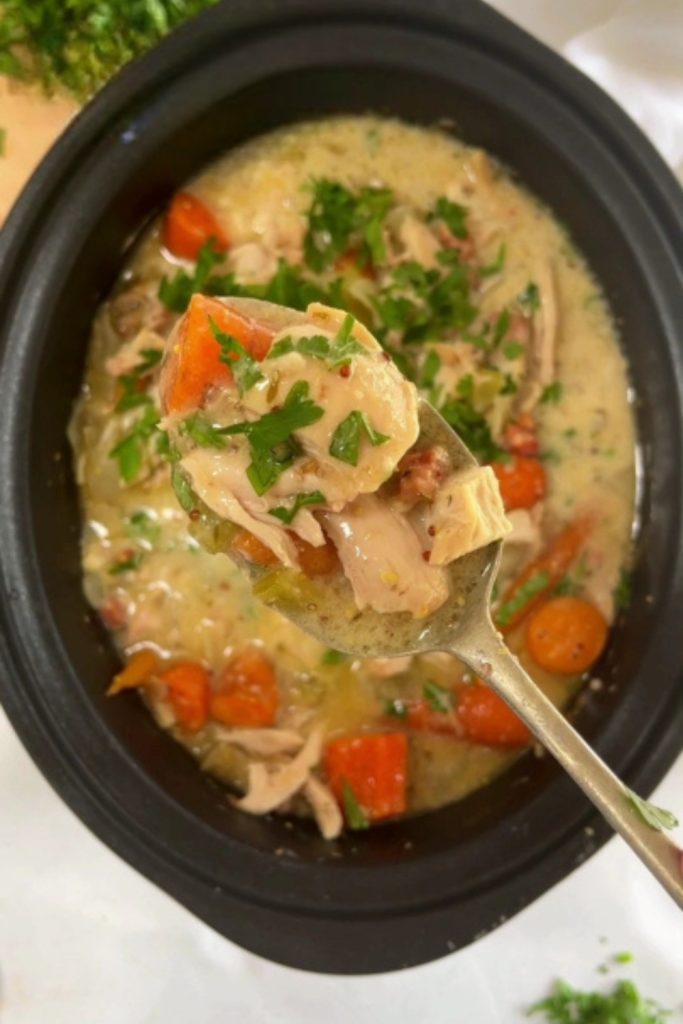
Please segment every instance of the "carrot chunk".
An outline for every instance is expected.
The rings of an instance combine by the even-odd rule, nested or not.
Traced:
[[[279,700],[276,674],[270,661],[260,650],[254,647],[247,647],[232,658],[220,676],[217,690],[210,700],[210,716],[228,726],[237,727],[261,727],[272,726],[276,719]]]
[[[187,731],[196,731],[204,725],[208,717],[210,690],[210,674],[200,663],[187,661],[177,663],[159,674],[158,679],[167,686],[169,700],[178,721]]]
[[[329,574],[339,567],[339,562],[336,549],[331,541],[327,540],[325,544],[320,546],[312,545],[296,535],[290,534],[297,549],[299,564],[303,573],[309,577]]]
[[[361,810],[369,821],[375,821],[404,813],[406,809],[407,759],[407,736],[403,733],[375,733],[344,736],[329,742],[325,748],[324,761],[325,771],[330,785],[341,806],[349,805],[345,795],[346,787],[350,789]]]
[[[606,645],[608,630],[607,622],[599,610],[589,602],[576,597],[565,596],[555,598],[542,605],[530,616],[526,630],[526,646],[532,658],[540,667],[554,673],[571,675],[583,673],[597,660]]]
[[[211,240],[216,251],[221,252],[225,251],[229,245],[227,237],[214,215],[200,199],[188,192],[180,191],[173,198],[164,218],[162,233],[162,241],[166,248],[177,257],[190,260],[196,260],[203,245]]]
[[[495,614],[495,625],[504,633],[511,631],[544,599],[557,584],[576,558],[585,540],[590,528],[590,520],[584,516],[564,528],[550,543],[546,550],[527,566],[507,590]]]
[[[528,412],[524,412],[516,419],[507,423],[504,430],[504,443],[507,450],[514,454],[526,456],[537,456],[539,451],[539,445],[535,420],[532,414]],[[527,323],[526,318],[522,318]],[[514,340],[524,340],[518,338]]]
[[[543,465],[539,459],[532,457],[517,455],[511,457],[509,462],[492,462],[492,468],[497,478],[504,505],[507,511],[523,508],[530,508],[545,496],[546,490],[546,477]]]
[[[209,387],[228,384],[232,379],[231,369],[221,359],[221,349],[212,329],[212,321],[220,331],[233,337],[257,360],[262,360],[268,352],[274,335],[270,329],[255,320],[245,318],[220,299],[195,294],[177,328],[174,344],[164,364],[161,384],[162,396],[166,412],[173,413],[188,411],[200,406]]]
[[[472,742],[489,746],[505,748],[513,748],[526,745],[531,740],[531,735],[525,724],[491,688],[477,681],[471,684],[461,684],[456,688],[458,701],[457,714],[467,739]]]
[[[133,654],[123,669],[114,677],[106,695],[112,696],[124,690],[138,687],[149,683],[158,666],[159,662],[156,654],[151,649],[142,649]]]
[[[241,529],[235,535],[231,544],[232,549],[254,564],[264,566],[270,566],[279,564],[279,560],[272,550],[253,534],[245,529]]]

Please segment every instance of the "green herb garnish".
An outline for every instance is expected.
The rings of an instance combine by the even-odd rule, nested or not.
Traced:
[[[279,519],[288,526],[292,523],[301,508],[313,505],[321,505],[326,503],[326,497],[318,490],[314,491],[298,494],[290,507],[284,506],[279,506],[270,510],[269,514]]]
[[[537,311],[540,307],[540,296],[538,287],[534,282],[530,282],[524,290],[518,297],[519,304],[524,307],[527,311],[532,312]]]
[[[343,779],[342,786],[342,792],[345,816],[349,828],[356,830],[365,830],[369,828],[369,822],[366,814],[357,799],[356,795],[348,782]]]
[[[407,719],[409,712],[409,708],[405,701],[400,698],[394,698],[386,701],[384,713],[388,716],[394,717],[400,719]]]
[[[423,686],[423,696],[431,710],[437,713],[446,714],[453,710],[452,696],[450,692],[432,680],[427,680]]]
[[[143,510],[137,510],[128,517],[127,533],[132,537],[147,541],[150,545],[154,545],[159,542],[161,535],[161,527],[148,513]]]
[[[433,209],[428,216],[428,220],[433,220],[438,219],[444,222],[453,236],[462,240],[468,238],[468,233],[466,224],[468,211],[465,207],[448,199],[447,197],[441,196],[437,200]]]
[[[366,414],[355,409],[343,420],[339,424],[335,430],[329,448],[329,453],[334,457],[356,467],[360,452],[361,437],[364,432],[372,446],[378,446],[388,441],[389,437],[378,432],[372,427]]]
[[[119,473],[125,483],[130,483],[138,474],[142,465],[144,444],[156,431],[160,416],[148,398],[143,414],[129,433],[109,451],[109,457],[116,459],[119,467]]]
[[[546,404],[552,403],[557,405],[561,400],[563,393],[563,386],[561,382],[557,381],[546,386],[543,390],[540,400],[541,403]]]
[[[225,442],[222,433],[222,429],[213,425],[203,416],[196,411],[186,418],[179,426],[179,433],[187,437],[195,444],[201,447],[219,449],[224,448]]]
[[[626,790],[626,799],[632,806],[634,810],[649,827],[656,831],[660,831],[669,830],[677,827],[679,823],[677,817],[670,811],[658,807],[640,797],[631,790]]]
[[[385,251],[382,233],[383,222],[394,201],[391,191],[381,188],[365,187],[355,194],[339,183],[324,178],[312,182],[313,200],[308,213],[308,226],[304,241],[304,260],[313,271],[320,272],[349,250],[357,247],[359,266],[380,264],[384,260]]]
[[[109,569],[109,575],[118,575],[136,570],[139,566],[142,559],[142,552],[136,552],[124,560],[114,563]]]
[[[474,408],[469,398],[458,397],[448,399],[440,408],[440,413],[453,428],[466,446],[470,449],[481,462],[487,463],[500,458],[503,452],[493,439],[490,428],[484,416]]]
[[[179,465],[174,464],[172,468],[171,477],[171,484],[176,497],[182,509],[188,513],[194,510],[196,506],[196,498],[189,481],[186,475]]]
[[[272,487],[282,473],[290,467],[300,452],[300,448],[294,436],[295,432],[318,421],[325,411],[309,397],[309,383],[302,380],[292,385],[281,409],[269,412],[252,422],[243,422],[219,429],[222,435],[245,434],[248,441],[252,460],[246,474],[259,497]]]
[[[632,573],[623,566],[620,571],[619,580],[613,595],[614,603],[617,610],[622,611],[629,607],[632,599]]]
[[[441,361],[440,357],[436,351],[431,349],[427,354],[422,365],[419,381],[419,386],[424,389],[430,389],[434,386],[436,377],[441,367]]]
[[[498,609],[495,615],[495,621],[498,626],[503,627],[507,626],[534,598],[545,590],[550,585],[550,574],[544,570],[531,576],[526,582],[522,584],[514,595]]]
[[[328,362],[332,370],[349,364],[353,356],[361,354],[367,354],[365,347],[355,340],[351,335],[355,320],[351,314],[347,314],[336,336],[332,341],[323,335],[315,335],[294,340],[289,336],[282,338],[273,345],[268,355],[267,359],[276,359],[293,352]]]
[[[210,328],[221,350],[220,361],[231,369],[240,397],[265,378],[259,367],[257,362],[236,338],[221,331],[213,320],[209,318]]]
[[[148,404],[153,404],[144,389],[143,383],[145,378],[157,367],[162,357],[162,349],[147,348],[140,351],[141,361],[127,374],[123,374],[116,378],[123,392],[115,406],[115,411],[119,413]]]
[[[349,655],[334,649],[327,649],[324,653],[321,659],[321,664],[331,666],[340,664],[348,660]]]
[[[185,311],[193,294],[204,292],[208,294],[214,293],[212,288],[206,287],[211,277],[214,282],[220,280],[226,287],[222,294],[236,294],[232,286],[232,275],[228,275],[218,278],[212,275],[213,268],[222,261],[222,254],[214,249],[213,243],[210,239],[200,249],[193,273],[189,273],[182,269],[178,270],[172,278],[162,278],[158,291],[158,297],[165,306],[174,312],[181,313]]]
[[[511,341],[503,344],[502,349],[505,359],[512,360],[519,358],[524,352],[524,346],[517,342]]]
[[[479,268],[479,274],[483,277],[493,276],[500,273],[503,269],[506,257],[506,246],[504,242],[500,244],[496,257],[492,262]]]
[[[530,1008],[529,1015],[544,1013],[547,1024],[665,1024],[666,1012],[651,1000],[643,998],[631,981],[621,980],[609,994],[578,991],[562,981],[557,983],[551,996]]]

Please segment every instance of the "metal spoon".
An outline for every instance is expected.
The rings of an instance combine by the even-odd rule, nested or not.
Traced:
[[[629,790],[587,744],[557,708],[543,694],[507,647],[494,627],[489,610],[491,595],[501,556],[501,542],[493,543],[450,564],[450,599],[428,619],[416,619],[407,613],[381,614],[371,610],[357,611],[348,582],[339,574],[329,581],[327,577],[301,583],[301,576],[285,569],[269,573],[238,556],[234,557],[253,579],[256,593],[301,628],[336,650],[362,658],[392,657],[442,651],[455,655],[502,697],[569,774],[606,819],[625,840],[682,909],[683,905],[683,853],[661,832],[650,827],[634,807]],[[475,465],[474,457],[445,421],[425,400],[420,400],[420,435],[416,446],[421,449],[437,444],[448,450],[454,469]]]

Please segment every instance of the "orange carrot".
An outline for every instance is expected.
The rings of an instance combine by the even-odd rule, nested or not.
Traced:
[[[166,412],[173,413],[188,411],[201,405],[209,386],[228,384],[232,378],[231,370],[221,359],[221,349],[212,329],[212,320],[220,332],[233,336],[256,360],[262,360],[268,352],[273,336],[273,331],[257,321],[245,318],[220,299],[195,294],[178,326],[175,341],[164,365],[161,384],[162,396]]]
[[[513,748],[526,745],[530,741],[531,736],[526,726],[499,696],[489,687],[478,681],[470,684],[461,684],[456,688],[457,696],[457,714],[467,739],[474,743],[503,748]]]
[[[535,419],[531,413],[525,412],[519,415],[517,419],[506,424],[504,431],[504,441],[506,449],[514,454],[526,456],[534,456],[538,454],[539,446]]]
[[[200,663],[187,661],[177,663],[159,674],[158,679],[167,686],[169,700],[178,721],[187,731],[196,731],[204,725],[208,717],[210,692],[210,674]]]
[[[407,757],[407,736],[403,733],[370,733],[345,736],[330,741],[325,748],[324,761],[326,775],[334,794],[345,811],[348,822],[352,809],[349,801],[371,822],[403,813],[406,807]]]
[[[575,521],[563,529],[550,543],[544,552],[529,564],[507,590],[499,607],[494,616],[496,626],[504,633],[511,631],[538,605],[557,584],[576,558],[590,529],[590,521],[586,516]]]
[[[231,548],[256,565],[269,566],[279,564],[279,560],[272,550],[253,534],[245,529],[241,529],[235,535],[231,543]]]
[[[607,622],[599,610],[586,600],[570,596],[553,598],[536,610],[529,619],[526,630],[526,646],[531,656],[540,667],[554,673],[571,675],[585,672],[598,658],[606,645],[608,630]]]
[[[358,260],[359,255],[357,250],[349,249],[335,260],[335,270],[342,274],[346,272],[353,274],[357,274],[369,280],[376,280],[376,273],[371,263],[367,263],[362,267],[359,265]]]
[[[261,727],[272,726],[276,720],[279,698],[276,674],[269,659],[257,647],[247,647],[232,658],[220,676],[217,690],[210,700],[210,716],[228,726],[237,727]]]
[[[509,462],[492,462],[492,468],[497,478],[504,505],[507,511],[523,508],[530,508],[544,497],[546,489],[546,479],[544,467],[538,458],[517,455],[511,456]]]
[[[214,215],[202,201],[190,193],[181,191],[174,196],[164,218],[162,233],[162,242],[174,256],[190,260],[196,260],[200,250],[205,243],[211,240],[216,251],[223,252],[228,248],[229,243],[227,237]]]
[[[325,544],[320,546],[314,546],[294,534],[290,535],[296,547],[300,566],[303,573],[308,576],[326,575],[334,571],[339,565],[336,549],[329,539]]]
[[[113,679],[107,693],[108,697],[125,690],[142,686],[150,682],[159,664],[159,660],[156,654],[150,649],[142,649],[132,655],[125,666]]]

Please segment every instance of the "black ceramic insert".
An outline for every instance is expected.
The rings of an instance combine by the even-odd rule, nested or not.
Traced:
[[[0,696],[13,724],[43,773],[87,825],[123,858],[226,936],[263,956],[305,969],[343,973],[384,971],[429,960],[464,945],[525,906],[588,857],[609,834],[582,796],[552,763],[527,757],[489,787],[439,812],[326,845],[307,824],[246,817],[230,809],[222,790],[156,727],[134,694],[108,702],[103,693],[117,662],[112,647],[82,597],[79,567],[79,513],[65,428],[81,377],[91,319],[140,229],[186,178],[227,148],[281,124],[341,112],[377,112],[428,125],[441,123],[505,161],[565,222],[605,287],[620,323],[635,390],[644,479],[633,604],[620,623],[599,672],[608,685],[577,710],[576,724],[626,781],[647,793],[670,764],[680,746],[683,692],[683,563],[681,542],[683,361],[681,356],[683,215],[678,185],[644,137],[607,97],[563,61],[479,2],[431,0],[230,0],[211,9],[119,76],[89,105],[35,173],[0,237],[0,631]]]

